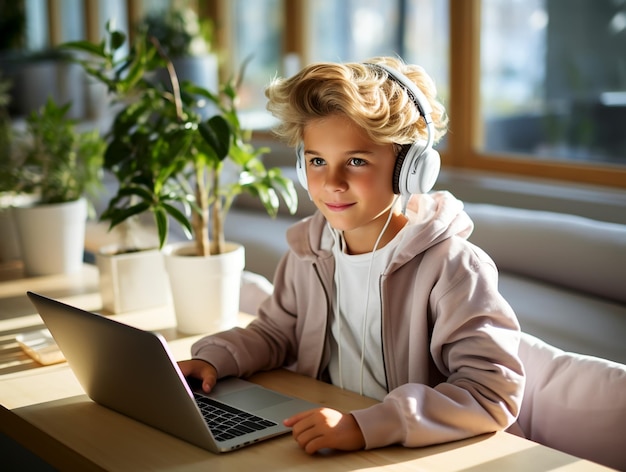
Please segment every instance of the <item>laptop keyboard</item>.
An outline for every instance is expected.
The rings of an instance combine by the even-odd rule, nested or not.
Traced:
[[[194,393],[195,399],[209,427],[217,441],[222,441],[230,439],[255,431],[266,429],[277,424],[272,421],[249,413],[219,402],[201,395]]]

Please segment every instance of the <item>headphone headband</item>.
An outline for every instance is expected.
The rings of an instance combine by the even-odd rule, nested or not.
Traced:
[[[432,108],[429,101],[421,90],[417,87],[415,83],[399,71],[385,64],[364,63],[364,65],[382,70],[387,73],[388,78],[400,85],[404,90],[415,105],[426,124],[427,128],[427,146],[432,146],[434,139],[434,133],[432,119]]]

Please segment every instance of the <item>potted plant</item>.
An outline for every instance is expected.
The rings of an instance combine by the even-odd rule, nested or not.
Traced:
[[[211,21],[207,19],[200,19],[197,13],[189,6],[189,2],[179,2],[164,10],[155,10],[145,15],[136,26],[136,32],[156,39],[174,67],[179,81],[190,81],[206,89],[214,92],[218,91],[218,57],[212,50],[213,36],[213,26]],[[167,69],[164,67],[157,70],[155,75],[164,85],[169,86],[171,82]]]
[[[170,221],[176,221],[194,244],[190,247],[167,247],[166,253],[170,255],[183,254],[190,257],[180,257],[195,266],[216,260],[219,267],[229,269],[233,265],[224,260],[234,255],[238,259],[227,283],[222,278],[199,283],[201,274],[214,274],[214,269],[201,269],[200,274],[190,274],[191,269],[183,270],[192,280],[181,283],[182,275],[170,276],[175,309],[180,331],[199,332],[230,324],[238,311],[239,287],[244,255],[244,248],[225,242],[223,222],[236,196],[245,192],[259,198],[270,216],[276,216],[281,196],[292,214],[298,206],[294,183],[277,168],[266,169],[261,157],[268,149],[257,149],[250,143],[251,133],[242,128],[236,107],[238,82],[242,76],[222,83],[218,92],[212,92],[190,81],[179,82],[174,66],[156,39],[138,34],[128,54],[118,59],[126,40],[124,33],[108,29],[108,34],[101,43],[79,42],[68,43],[64,46],[88,54],[79,60],[88,73],[103,82],[121,107],[116,115],[108,136],[105,165],[117,178],[120,187],[102,216],[113,227],[148,210],[153,215],[161,249],[167,245]],[[218,314],[214,322],[207,318],[207,313],[216,312],[221,302],[207,291],[218,288],[233,285],[235,291],[226,297],[224,304],[226,314]],[[190,288],[209,303],[209,308],[199,302],[182,303],[190,298],[189,292],[179,299],[176,288]],[[153,79],[154,70],[166,66],[171,81],[168,87]],[[184,315],[196,315],[202,319],[197,323],[181,321]],[[208,106],[216,112],[208,118],[202,117]]]
[[[3,178],[11,182],[11,191],[15,194],[28,194],[35,197],[31,204],[13,206],[12,211],[16,226],[25,271],[27,275],[44,275],[60,273],[76,273],[82,265],[85,229],[89,208],[88,196],[94,196],[100,186],[105,143],[97,130],[78,131],[75,122],[67,116],[71,104],[58,105],[50,98],[45,105],[29,114],[26,120],[26,129],[19,137],[19,142],[7,153],[2,155]]]

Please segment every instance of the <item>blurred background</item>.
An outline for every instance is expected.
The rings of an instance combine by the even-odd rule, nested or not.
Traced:
[[[171,8],[180,13],[187,35],[200,35],[217,58],[219,75],[225,79],[248,61],[239,103],[251,126],[261,133],[272,125],[265,109],[264,87],[274,75],[290,75],[306,64],[318,61],[362,61],[376,55],[398,55],[406,61],[422,65],[435,80],[450,117],[450,133],[439,146],[445,168],[484,171],[626,189],[626,0],[195,0],[0,0],[0,70],[4,78],[10,78],[11,115],[17,119],[43,104],[49,94],[61,101],[72,101],[72,115],[96,126],[106,113],[106,92],[91,85],[77,68],[64,61],[53,48],[63,42],[82,39],[100,41],[109,20],[132,37],[139,23],[149,17],[163,18]],[[185,54],[205,54],[188,49]]]

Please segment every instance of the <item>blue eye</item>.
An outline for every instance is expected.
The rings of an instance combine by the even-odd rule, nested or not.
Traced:
[[[367,163],[364,159],[358,158],[352,158],[351,161],[351,165],[358,167],[366,165]]]
[[[326,163],[325,162],[322,158],[316,157],[312,158],[309,161],[312,166],[317,166],[315,167],[322,166]]]

